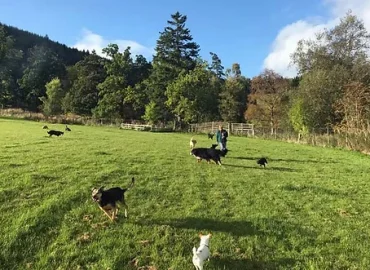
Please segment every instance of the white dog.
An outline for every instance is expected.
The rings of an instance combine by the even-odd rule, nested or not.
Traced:
[[[197,247],[193,247],[193,257],[192,261],[196,269],[197,270],[203,270],[203,267],[205,260],[209,259],[210,255],[209,246],[209,242],[212,234],[210,233],[207,235],[202,235],[200,232],[199,236],[201,240],[200,239],[200,244],[198,249],[195,248]]]
[[[193,136],[190,140],[190,147],[192,150],[195,146],[197,142],[197,141],[193,139]]]

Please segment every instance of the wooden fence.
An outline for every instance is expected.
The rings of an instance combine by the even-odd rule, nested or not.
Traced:
[[[203,122],[205,123],[190,124],[189,127],[188,132],[201,133],[214,133],[218,130],[219,126],[220,125],[221,125],[227,130],[229,134],[254,136],[255,135],[254,128],[254,124],[238,123],[216,122]]]

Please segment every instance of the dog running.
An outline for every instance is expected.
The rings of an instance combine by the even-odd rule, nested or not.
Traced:
[[[92,195],[91,195],[93,200],[98,203],[99,207],[108,217],[111,221],[115,220],[119,210],[118,203],[124,206],[125,212],[125,217],[128,218],[128,207],[125,201],[124,195],[126,191],[130,190],[133,185],[134,185],[135,179],[133,176],[131,183],[127,188],[123,189],[119,187],[109,188],[111,189],[104,190],[104,186],[97,188],[92,188]],[[110,216],[109,211],[113,211]]]
[[[200,232],[199,236],[200,238],[200,244],[198,248],[194,247],[193,248],[193,256],[192,261],[196,269],[197,270],[203,270],[204,261],[209,260],[210,255],[209,244],[210,239],[212,235],[211,233],[210,233],[206,235],[202,235]]]
[[[258,165],[259,163],[260,167],[262,166],[266,167],[264,166],[268,163],[266,158],[260,158],[257,162]]]
[[[64,134],[64,132],[60,131],[53,130],[50,130],[46,132],[50,135],[48,136],[51,137],[53,135],[58,136],[58,137]]]
[[[215,134],[211,133],[206,134],[208,135],[208,139],[214,140],[213,139],[214,135]]]
[[[66,124],[65,131],[71,131],[71,130]]]
[[[207,163],[210,163],[211,160],[215,162],[217,164],[221,166],[222,165],[220,157],[226,155],[225,150],[219,150],[214,148],[213,144],[211,148],[195,148],[191,150],[190,155],[192,155],[197,158],[197,162],[201,162],[203,159],[207,161]]]

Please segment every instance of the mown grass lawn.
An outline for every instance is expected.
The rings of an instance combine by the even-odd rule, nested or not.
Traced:
[[[370,269],[370,176],[370,157],[353,152],[254,139],[231,137],[227,146],[231,151],[223,161],[224,167],[196,162],[195,158],[189,155],[189,134],[154,133],[127,131],[106,127],[70,126],[73,131],[61,137],[48,137],[42,123],[14,120],[0,119],[0,269],[7,269],[193,269],[191,248],[199,244],[198,232],[213,233],[210,245],[212,257],[204,269]],[[126,195],[130,218],[125,220],[121,211],[117,222],[111,223],[91,199],[91,187],[103,185],[107,187],[128,185],[132,176],[136,178],[136,185]],[[204,135],[197,135],[198,146],[211,146],[211,141]],[[256,159],[265,155],[270,162],[265,169],[258,167]],[[63,125],[48,124],[50,128],[64,129]]]

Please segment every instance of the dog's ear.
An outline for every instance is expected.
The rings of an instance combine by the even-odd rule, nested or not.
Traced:
[[[200,231],[199,236],[200,237],[204,236],[203,235]]]
[[[210,233],[207,235],[211,238],[212,237],[212,233]]]

